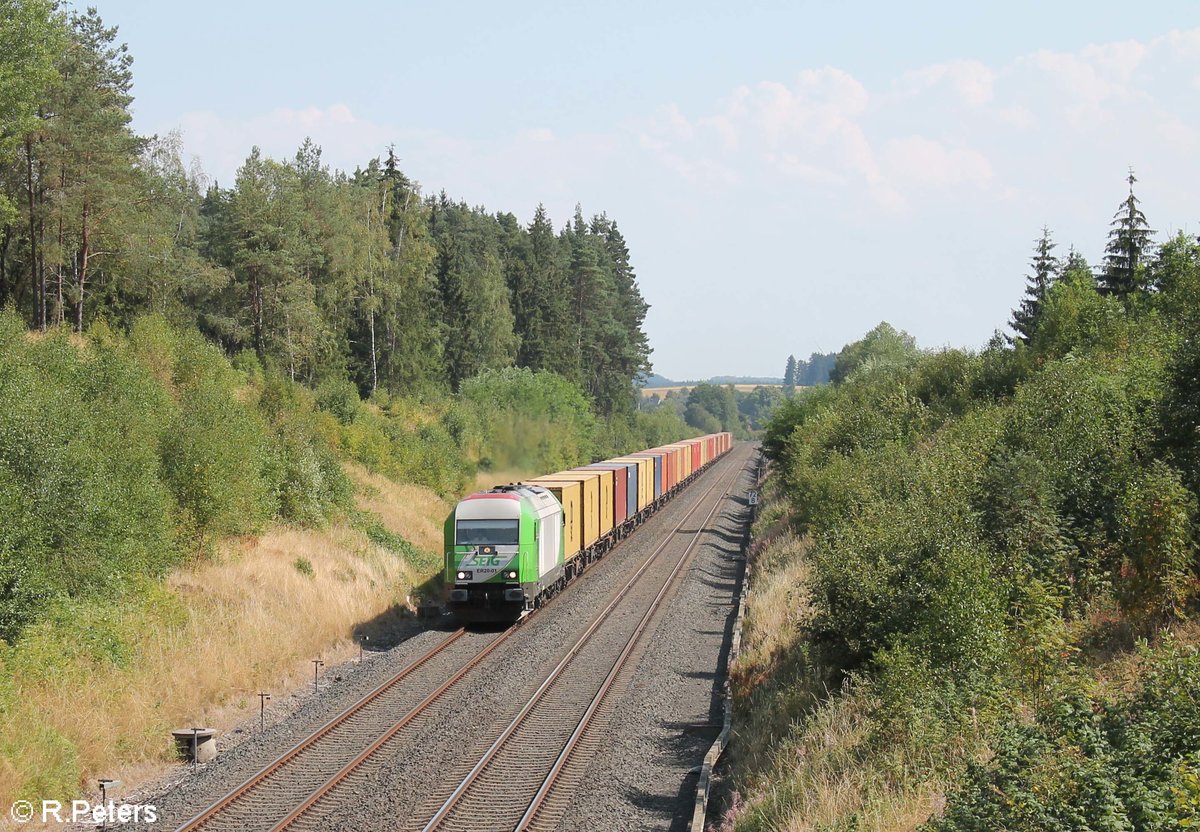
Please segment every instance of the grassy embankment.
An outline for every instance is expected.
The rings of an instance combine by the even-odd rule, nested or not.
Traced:
[[[317,396],[263,371],[251,357],[231,363],[199,338],[147,318],[128,337],[99,326],[84,339],[67,333],[29,334],[15,315],[3,314],[0,326],[0,800],[70,798],[93,787],[96,776],[117,776],[129,787],[171,763],[170,728],[201,723],[224,729],[248,715],[256,690],[282,692],[304,680],[309,658],[319,655],[331,663],[350,653],[352,628],[407,608],[439,568],[441,523],[453,497],[468,481],[469,465],[437,419],[404,402],[371,406],[326,389]],[[401,479],[421,479],[426,485],[401,485]]]
[[[259,690],[273,691],[276,697],[311,682],[311,658],[320,657],[331,666],[358,653],[351,634],[355,626],[411,607],[410,596],[437,568],[436,557],[402,558],[355,525],[340,519],[318,529],[278,525],[259,535],[221,541],[210,559],[174,569],[161,580],[145,580],[119,604],[86,601],[61,607],[53,616],[36,624],[4,658],[12,693],[0,720],[0,803],[25,795],[70,798],[97,776],[118,777],[129,789],[175,764],[168,741],[170,729],[204,723],[223,733],[257,713]],[[428,554],[440,549],[440,523],[450,503],[427,488],[396,483],[358,468],[351,471],[361,489],[355,500],[361,509],[372,512],[382,526]]]
[[[724,826],[741,830],[999,829],[1166,830],[1200,825],[1200,581],[1196,546],[1200,474],[1200,245],[1176,237],[1149,268],[1151,293],[1100,295],[1086,266],[1068,269],[1046,294],[1032,338],[1011,346],[998,339],[981,352],[923,352],[885,326],[846,350],[840,385],[808,392],[779,409],[763,443],[774,459],[768,502],[758,522],[743,653],[733,670],[738,727],[730,758],[737,801]]]
[[[743,634],[743,651],[733,671],[736,716],[732,763],[732,804],[718,828],[723,832],[734,830],[932,830],[950,807],[958,813],[946,829],[1041,829],[1055,810],[1080,808],[1070,829],[1188,828],[1200,808],[1194,732],[1195,694],[1200,683],[1200,622],[1179,620],[1144,642],[1134,642],[1119,610],[1101,607],[1072,626],[1078,666],[1068,671],[1088,698],[1082,699],[1085,731],[1053,729],[1051,741],[1013,751],[1011,737],[995,728],[998,717],[1029,729],[1039,725],[1039,709],[1072,704],[1067,695],[1047,688],[1030,703],[1017,700],[955,715],[941,713],[930,720],[936,739],[927,735],[917,721],[926,702],[915,702],[893,722],[882,709],[896,705],[869,675],[843,677],[838,684],[808,629],[817,611],[810,588],[815,566],[808,560],[814,543],[791,528],[794,520],[775,480],[764,488],[768,497],[754,531],[753,573]],[[1126,826],[1119,817],[1128,811],[1111,792],[1114,826],[1097,825],[1085,814],[1097,795],[1089,791],[1109,779],[1136,781],[1136,772],[1155,770],[1168,781],[1156,801],[1161,822]],[[1087,734],[1126,733],[1130,714],[1141,710],[1134,737],[1174,732],[1190,738],[1190,751],[1155,748],[1153,741],[1122,750],[1124,761]],[[1002,811],[981,811],[962,792],[966,777],[978,803],[1002,802]],[[990,783],[998,763],[1007,774],[1003,783]],[[1154,702],[1154,687],[1166,683],[1165,701]],[[1094,719],[1110,713],[1116,717],[1109,727]],[[1116,778],[1104,768],[1125,768]],[[958,725],[947,737],[946,720]]]

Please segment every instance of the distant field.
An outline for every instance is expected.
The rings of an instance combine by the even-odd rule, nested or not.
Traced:
[[[689,390],[697,385],[688,383],[687,385],[681,385],[657,387],[647,387],[641,388],[641,394],[643,398],[648,398],[657,393],[661,398],[665,397],[668,392],[673,392],[677,393],[683,390]],[[736,384],[732,386],[739,392],[749,392],[760,386],[767,387],[783,387],[783,384]]]

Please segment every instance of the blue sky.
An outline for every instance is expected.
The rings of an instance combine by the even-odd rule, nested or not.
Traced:
[[[1200,157],[1200,3],[884,3],[445,3],[160,3],[96,0],[106,23],[116,24],[135,57],[135,127],[145,134],[181,129],[184,146],[214,179],[227,185],[254,143],[275,157],[288,157],[308,134],[333,167],[352,169],[394,142],[405,169],[425,187],[527,219],[542,201],[560,226],[580,202],[586,214],[607,211],[625,232],[651,312],[647,320],[656,371],[675,379],[725,374],[780,375],[786,355],[836,349],[884,319],[913,333],[923,346],[980,346],[1018,303],[1033,239],[1048,224],[1064,252],[1071,244],[1098,263],[1110,218],[1124,194],[1126,168],[1135,166],[1146,213],[1157,230],[1200,232],[1197,161]]]

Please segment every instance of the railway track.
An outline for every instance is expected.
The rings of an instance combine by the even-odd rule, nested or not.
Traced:
[[[200,830],[274,830],[330,827],[318,821],[318,806],[336,802],[339,789],[384,748],[412,729],[472,671],[492,655],[521,628],[520,622],[498,634],[478,634],[459,629],[215,802],[176,828],[180,832]],[[652,565],[720,483],[714,483],[645,560],[600,618],[606,618]],[[593,632],[599,625],[598,619],[588,631]]]
[[[716,512],[720,509],[744,469],[735,465],[733,473],[711,487],[675,529],[679,530],[711,501],[711,507],[682,546],[672,533],[591,624],[449,794],[438,794],[439,805],[421,832],[514,829],[545,829],[557,826],[582,775],[582,767],[603,737],[603,723],[614,696],[632,674],[635,654],[652,619],[670,593]],[[657,554],[674,544],[679,553],[657,565]],[[706,499],[721,486],[725,488],[714,501]],[[646,578],[654,570],[657,579]]]
[[[198,830],[237,830],[277,828],[326,783],[349,767],[357,766],[373,751],[413,720],[396,722],[395,712],[407,709],[409,717],[415,717],[423,703],[434,700],[454,681],[495,651],[513,630],[496,635],[477,637],[460,628],[263,768],[213,804],[178,827],[179,832]],[[448,675],[447,682],[435,684]]]

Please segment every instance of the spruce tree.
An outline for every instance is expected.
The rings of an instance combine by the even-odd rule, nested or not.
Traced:
[[[790,389],[795,387],[796,383],[796,377],[797,363],[794,355],[789,355],[787,360],[783,383],[785,387]]]
[[[536,295],[536,317],[540,324],[539,341],[521,345],[527,349],[526,360],[531,368],[551,370],[565,377],[575,378],[578,366],[578,354],[577,323],[572,312],[571,290],[564,260],[564,249],[555,233],[553,225],[543,205],[539,204],[527,229],[530,246],[532,281]]]
[[[1133,190],[1133,185],[1137,180],[1131,167],[1128,175],[1129,193],[1114,216],[1106,250],[1105,262],[1099,285],[1101,293],[1123,298],[1134,292],[1145,288],[1139,270],[1144,253],[1154,232],[1150,228]]]
[[[1056,245],[1053,241],[1048,227],[1043,227],[1041,237],[1035,241],[1034,253],[1030,263],[1033,273],[1027,276],[1026,296],[1022,300],[1019,307],[1014,311],[1011,326],[1020,340],[1028,343],[1036,329],[1042,306],[1051,285],[1058,275],[1061,264],[1052,252]]]

